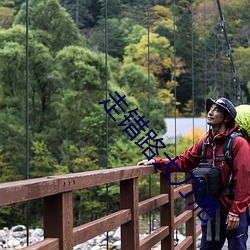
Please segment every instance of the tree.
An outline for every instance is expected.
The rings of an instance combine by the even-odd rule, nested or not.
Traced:
[[[150,121],[150,127],[154,129],[159,133],[163,133],[165,127],[164,120],[164,105],[159,95],[158,90],[154,76],[150,74],[150,79],[148,79],[148,75],[143,72],[142,67],[133,63],[129,63],[131,64],[126,64],[122,66],[117,77],[117,82],[121,87],[125,88],[129,95],[134,97],[137,101],[139,106],[138,106],[140,114],[148,117],[148,104],[150,100],[150,114],[151,112]]]
[[[59,4],[58,0],[42,0],[38,2],[34,0],[30,0],[29,3],[29,18],[30,22],[29,26],[30,30],[36,31],[36,39],[54,52],[58,51],[66,46],[73,45],[84,45],[83,39],[73,21],[69,15],[63,7]],[[26,25],[26,8],[24,3],[15,18],[14,25],[19,24]]]
[[[76,25],[79,29],[82,29],[85,33],[90,28],[91,28],[96,25],[98,21],[100,18],[100,10],[101,6],[98,0],[87,0],[83,1],[75,0],[60,0],[61,4],[65,7],[70,14]]]

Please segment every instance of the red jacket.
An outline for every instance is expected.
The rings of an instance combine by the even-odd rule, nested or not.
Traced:
[[[225,194],[222,194],[220,198],[220,204],[221,211],[226,212],[230,211],[231,212],[240,215],[245,211],[250,200],[250,145],[245,139],[238,135],[234,140],[232,145],[233,165],[233,178],[235,186],[234,187],[234,200],[230,200]],[[175,162],[178,167],[179,167],[183,173],[189,169],[191,170],[197,167],[200,162],[200,157],[202,149],[202,142],[208,143],[206,155],[206,159],[213,159],[213,149],[214,147],[215,157],[223,157],[223,145],[227,136],[234,131],[238,131],[238,125],[235,125],[233,128],[229,129],[224,133],[216,135],[213,140],[209,135],[211,131],[209,131],[204,138],[199,141],[193,146],[186,150],[184,154],[179,156],[179,157]],[[226,161],[219,161],[215,162],[215,166],[221,169],[221,180],[222,188],[225,188],[229,182],[231,171]],[[154,158],[156,164],[160,164],[165,165],[170,162],[168,159]],[[179,172],[172,163],[170,169],[170,173],[175,172]],[[166,166],[164,167],[156,167],[161,171],[165,173],[168,167]]]

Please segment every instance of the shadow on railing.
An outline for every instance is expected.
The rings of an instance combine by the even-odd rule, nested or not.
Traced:
[[[169,182],[164,174],[160,174],[160,194],[143,201],[139,203],[139,196],[138,177],[151,175],[156,173],[155,166],[132,166],[105,170],[101,170],[85,172],[25,180],[0,184],[0,206],[41,198],[44,200],[44,240],[26,247],[22,249],[29,250],[72,250],[74,246],[115,228],[121,225],[121,250],[148,250],[156,244],[161,241],[161,250],[167,250],[196,249],[196,238],[201,232],[200,227],[196,228],[196,214],[194,211],[194,205],[187,206],[193,201],[193,195],[185,199],[185,212],[174,219],[174,200],[180,196],[179,191],[184,195],[188,193],[192,190],[191,184],[187,184],[175,189]],[[73,214],[72,191],[110,183],[120,181],[120,210],[91,222],[73,228]],[[142,240],[139,240],[139,216],[156,208],[160,206],[160,228]],[[174,247],[174,230],[186,223],[186,237],[178,246]],[[173,175],[170,176],[172,181]]]

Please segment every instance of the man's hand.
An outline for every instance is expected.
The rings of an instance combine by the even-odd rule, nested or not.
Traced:
[[[229,215],[228,213],[226,222],[227,226],[228,231],[229,230],[233,230],[235,229],[239,226],[239,222],[240,220],[239,216],[234,216],[230,214]]]
[[[137,167],[139,165],[153,165],[154,162],[155,164],[155,160],[153,159],[149,160],[150,161],[146,160],[143,160],[137,163]]]

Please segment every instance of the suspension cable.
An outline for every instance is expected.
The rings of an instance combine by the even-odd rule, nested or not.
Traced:
[[[207,96],[207,52],[206,35],[206,0],[204,0],[204,21],[203,19],[204,23],[204,92],[206,98]]]
[[[233,59],[232,50],[231,51],[231,46],[228,39],[226,27],[225,23],[225,19],[223,15],[221,6],[220,1],[221,0],[217,0],[217,4],[220,16],[220,27],[222,32],[223,32],[227,47],[227,57],[228,57],[230,61],[230,65],[232,70],[232,76],[234,83],[234,85],[235,87],[237,83],[237,88],[236,93],[239,105],[240,104],[242,103],[241,88],[239,80],[237,82],[237,74]],[[235,92],[235,89],[234,90]]]
[[[191,31],[192,47],[192,70],[191,74],[192,84],[192,113],[193,119],[192,123],[193,129],[193,145],[195,140],[194,126],[195,110],[195,104],[194,106],[195,99],[194,78],[194,31],[193,22],[194,18],[193,7],[193,0],[191,0]]]
[[[173,72],[174,90],[174,98],[175,96],[174,102],[175,124],[175,145],[174,154],[176,157],[177,151],[177,100],[176,102],[177,97],[177,93],[176,78],[176,2],[177,1],[173,0],[173,20],[174,28],[173,37],[174,35],[173,42],[174,52],[173,57],[173,61],[174,67]],[[178,240],[177,228],[175,232],[176,233],[176,237],[175,239],[176,245],[178,245],[179,239]],[[175,181],[177,184],[177,175],[175,172]]]
[[[26,45],[25,49],[26,63],[26,122],[25,120],[26,126],[26,174],[25,179],[29,179],[29,0],[26,0]],[[26,228],[27,232],[26,233],[27,245],[29,245],[29,217],[30,203],[28,202],[26,202],[25,210],[26,218]]]
[[[216,62],[217,58],[217,39],[216,24],[215,26],[216,21],[215,6],[216,5],[215,0],[213,1],[214,13],[214,89],[216,96],[217,94],[217,60]]]
[[[148,42],[148,77],[148,119],[150,122],[150,0],[147,0],[147,13],[148,11],[147,18],[147,28],[148,38],[147,36]],[[152,222],[151,221],[152,218],[151,217],[152,214],[150,210],[149,215],[149,233],[151,233]],[[148,176],[149,193],[149,197],[151,197],[151,175]],[[150,150],[148,150],[149,152],[149,157],[150,155]],[[149,126],[149,132],[150,130],[150,124]],[[150,138],[149,140],[149,145],[150,143]]]
[[[108,100],[108,77],[109,79],[108,70],[108,25],[107,21],[108,17],[108,0],[105,0],[105,39],[105,75],[106,93],[106,100]],[[109,166],[108,157],[108,145],[109,147],[108,138],[109,135],[108,130],[109,126],[108,125],[108,114],[106,111],[106,168],[107,170]],[[108,215],[109,209],[109,187],[107,183],[106,185],[106,215]],[[106,246],[108,250],[108,242],[109,244],[108,237],[108,231],[107,234],[107,244]]]

